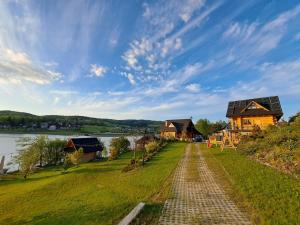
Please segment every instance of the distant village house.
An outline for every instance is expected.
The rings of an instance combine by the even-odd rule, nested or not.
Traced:
[[[161,138],[168,138],[166,139],[172,138],[182,140],[188,140],[190,141],[197,136],[201,135],[202,134],[198,131],[197,131],[191,119],[177,119],[173,120],[166,120],[161,129],[160,134]]]
[[[64,151],[69,153],[80,149],[81,147],[83,150],[83,156],[82,160],[83,162],[87,162],[95,159],[97,155],[97,152],[102,152],[103,148],[104,148],[97,138],[72,138],[70,139],[69,139],[64,148]]]

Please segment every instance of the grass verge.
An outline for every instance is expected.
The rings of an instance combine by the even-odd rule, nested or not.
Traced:
[[[77,168],[73,168],[66,174],[62,174],[63,168],[59,167],[55,167],[47,168],[32,175],[25,181],[22,179],[18,179],[6,181],[0,181],[0,224],[44,224],[115,224],[137,204],[142,201],[148,202],[161,188],[181,158],[184,151],[185,143],[172,143],[160,152],[149,162],[142,168],[122,174],[121,170],[128,162],[132,156],[132,153],[127,153],[121,156],[118,160],[103,162],[86,163]]]
[[[209,167],[216,175],[217,178],[226,190],[240,207],[246,208],[254,224],[299,224],[300,218],[300,184],[299,180],[253,161],[230,149],[221,152],[219,148],[215,148],[207,149],[206,145],[201,145],[202,152],[203,152]]]

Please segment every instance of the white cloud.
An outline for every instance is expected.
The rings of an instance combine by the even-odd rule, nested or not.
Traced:
[[[132,85],[136,85],[136,82],[134,76],[130,73],[128,73],[127,77],[129,81]]]
[[[102,77],[106,74],[104,73],[107,73],[107,68],[103,66],[95,64],[91,64],[90,67],[90,76],[93,77]]]
[[[126,92],[120,91],[108,91],[108,94],[111,96],[121,96],[126,94]]]
[[[174,1],[160,1],[150,4],[146,3],[143,5],[144,9],[142,25],[144,31],[139,38],[131,42],[130,47],[122,56],[123,60],[127,63],[126,67],[130,72],[134,72],[137,80],[145,81],[156,80],[155,77],[162,76],[167,76],[173,65],[172,61],[175,55],[184,49],[182,38],[185,34],[197,26],[198,26],[215,10],[223,3],[219,2],[208,7],[202,12],[197,14],[195,18],[192,16],[201,10],[204,6],[205,0],[187,0],[184,5],[181,0],[176,0]],[[147,80],[144,76],[143,71],[147,71]],[[175,28],[179,28],[174,32]],[[183,20],[185,23],[181,24]]]
[[[254,22],[249,24],[246,21],[245,23],[239,22],[232,23],[228,28],[223,34],[223,38],[230,41],[234,45],[229,49],[233,55],[237,55],[236,59],[247,64],[251,61],[256,60],[260,56],[262,56],[274,49],[280,44],[280,42],[287,31],[288,22],[295,17],[300,14],[300,4],[298,6],[281,14],[274,19],[264,24],[258,22]],[[227,55],[228,51],[224,54]]]
[[[5,55],[7,59],[14,63],[21,64],[30,64],[30,61],[26,53],[22,52],[15,52],[10,49],[5,49]]]
[[[63,75],[58,72],[49,70],[40,66],[35,63],[32,63],[32,61],[26,53],[22,52],[13,51],[10,49],[6,49],[5,54],[0,55],[0,79],[1,83],[21,84],[25,81],[41,85],[48,84],[54,81],[59,80]]]
[[[192,16],[194,12],[195,11],[199,9],[204,6],[205,0],[187,0],[183,5],[180,13],[180,17],[184,22],[188,22],[189,20]]]
[[[66,96],[75,95],[79,93],[77,91],[65,90],[51,90],[50,93],[53,94],[62,96]]]
[[[189,92],[196,93],[200,91],[200,85],[198,84],[193,83],[195,84],[190,84],[185,87]]]

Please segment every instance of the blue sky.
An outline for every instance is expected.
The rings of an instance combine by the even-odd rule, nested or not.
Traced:
[[[121,1],[79,1],[44,0],[38,1],[4,0],[0,2],[0,109],[24,111],[41,115],[49,114],[82,115],[104,118],[127,119],[150,119],[161,120],[173,118],[207,118],[211,120],[224,119],[228,101],[249,98],[279,95],[286,119],[300,110],[300,1],[251,0],[247,1],[220,0],[212,1],[199,0],[141,1],[135,0]]]

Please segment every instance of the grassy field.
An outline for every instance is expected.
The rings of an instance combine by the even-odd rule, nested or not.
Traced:
[[[122,173],[121,170],[130,160],[132,153],[127,153],[123,155],[117,160],[113,161],[88,163],[80,165],[78,168],[73,168],[66,174],[62,174],[62,168],[58,167],[48,168],[34,174],[25,181],[21,179],[9,181],[0,181],[0,224],[41,224],[45,225],[50,224],[115,224],[139,202],[144,201],[148,202],[161,191],[173,170],[182,156],[184,151],[185,143],[175,143],[169,145],[159,153],[149,162],[142,168],[126,173]]]
[[[205,145],[201,145],[201,148],[204,153],[208,165],[215,173],[221,183],[239,205],[246,208],[251,216],[254,223],[259,224],[299,224],[300,218],[300,181],[288,175],[279,172],[271,168],[267,167],[249,159],[230,149],[228,149],[223,152],[218,148],[207,149]]]

